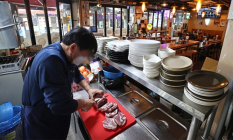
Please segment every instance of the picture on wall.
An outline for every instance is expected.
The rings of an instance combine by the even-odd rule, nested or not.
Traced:
[[[227,23],[227,19],[222,19],[220,23],[220,27],[225,27]]]
[[[217,26],[220,24],[220,20],[219,19],[215,19],[214,21],[214,25]]]

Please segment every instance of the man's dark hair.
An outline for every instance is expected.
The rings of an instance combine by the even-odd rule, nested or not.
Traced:
[[[66,45],[71,45],[72,43],[76,43],[78,46],[80,50],[89,50],[93,52],[93,54],[95,54],[97,50],[97,42],[95,36],[94,37],[93,33],[86,29],[82,27],[76,27],[74,28],[69,32],[64,35],[62,42],[63,43]]]

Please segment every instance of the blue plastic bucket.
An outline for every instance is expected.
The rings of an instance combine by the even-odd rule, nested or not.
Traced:
[[[12,118],[13,116],[13,107],[11,103],[10,102],[6,102],[0,106],[0,123],[8,120]]]
[[[124,74],[122,72],[112,66],[107,66],[103,68],[103,70],[104,76],[105,76],[110,79],[115,79],[120,77]]]
[[[15,137],[15,131],[21,119],[21,107],[19,106],[15,106],[14,105],[13,110],[14,117],[6,121],[0,123],[0,138],[2,137],[6,139],[7,136],[9,138],[12,139]]]

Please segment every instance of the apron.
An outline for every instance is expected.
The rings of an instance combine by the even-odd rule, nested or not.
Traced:
[[[51,111],[47,106],[46,104],[39,105],[35,106],[31,106],[29,90],[29,84],[28,84],[28,95],[27,96],[29,97],[27,103],[28,101],[29,106],[23,105],[22,104],[21,111],[21,121],[17,129],[16,134],[16,138],[17,140],[24,139],[22,140],[31,139],[66,139],[69,129],[69,125],[66,124],[70,124],[70,121],[71,115],[55,115],[53,116]],[[29,63],[29,67],[28,72],[29,72],[28,77],[29,78],[30,74],[30,67],[32,63],[34,58],[37,55],[33,56]],[[58,129],[58,131],[55,129],[61,126],[65,126],[61,129]],[[45,119],[49,117],[49,121]],[[67,75],[69,76],[69,80],[72,76]],[[56,118],[51,118],[51,116]],[[60,120],[64,120],[65,121],[60,121]]]

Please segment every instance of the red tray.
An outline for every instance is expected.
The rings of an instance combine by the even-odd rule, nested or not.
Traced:
[[[88,112],[84,112],[80,110],[79,111],[81,117],[89,134],[93,140],[105,140],[113,138],[115,136],[125,130],[131,126],[135,123],[135,118],[123,107],[108,93],[104,95],[107,98],[108,102],[116,102],[120,111],[125,114],[127,120],[125,125],[123,126],[118,126],[117,129],[113,130],[109,130],[104,128],[102,123],[105,119],[105,114],[93,108],[91,108]]]

